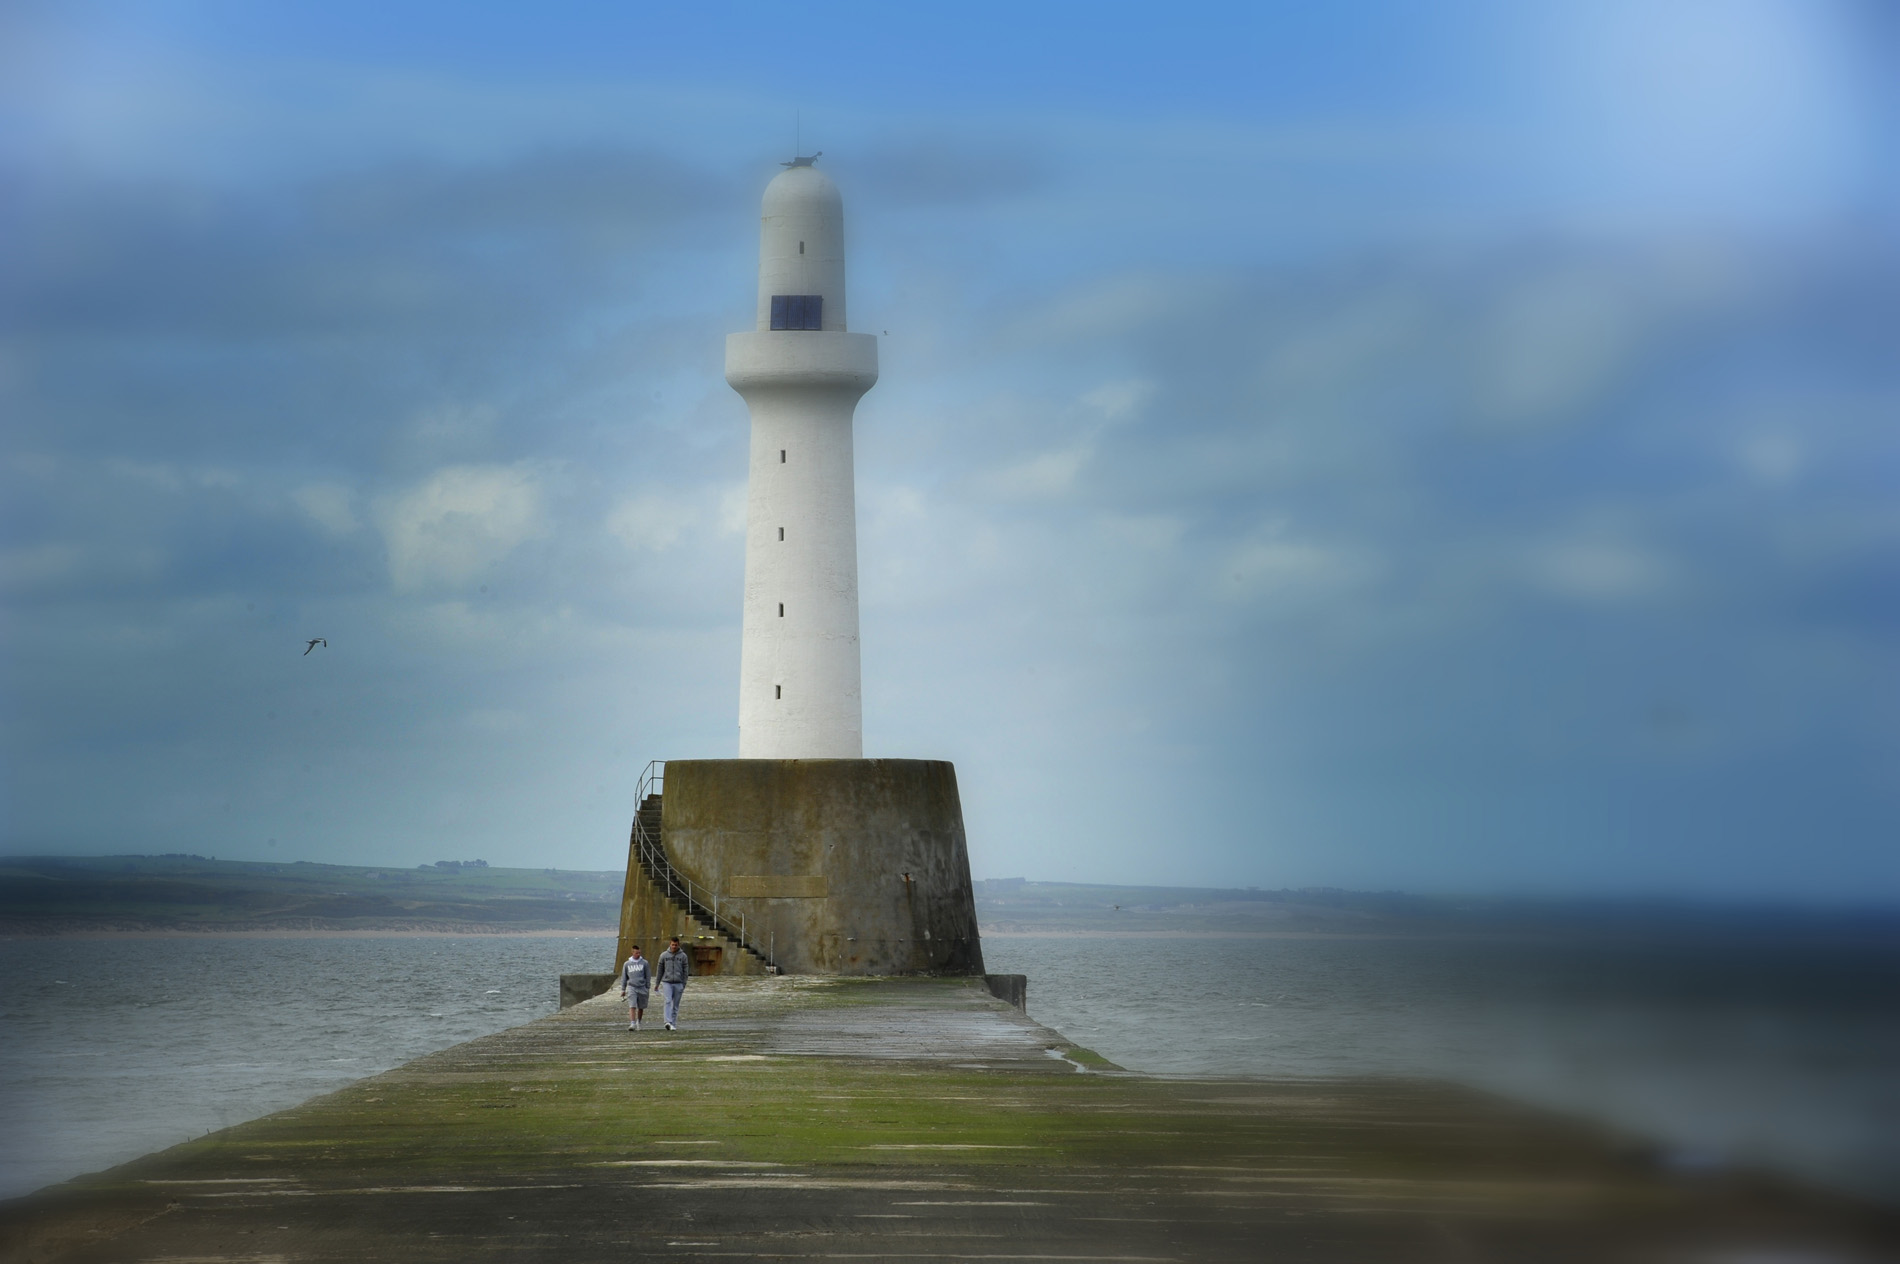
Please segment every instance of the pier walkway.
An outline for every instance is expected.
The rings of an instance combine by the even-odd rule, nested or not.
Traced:
[[[687,991],[685,1031],[629,1033],[614,995],[419,1060],[303,1105],[0,1207],[0,1258],[10,1261],[635,1261],[1491,1261],[1851,1261],[1900,1259],[1900,1233],[1893,1215],[1763,1180],[1667,1174],[1634,1146],[1570,1122],[1442,1085],[1399,1082],[1166,1079],[1118,1072],[965,980],[792,978],[697,979]]]

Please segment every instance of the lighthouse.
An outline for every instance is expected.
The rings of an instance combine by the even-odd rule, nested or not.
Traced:
[[[681,937],[697,973],[929,974],[975,976],[984,972],[955,767],[944,760],[863,757],[853,446],[854,407],[879,378],[876,340],[848,330],[842,198],[812,156],[786,162],[763,192],[755,328],[727,337],[725,376],[749,409],[749,472],[740,672],[739,758],[652,759],[636,787],[616,963],[634,946]]]
[[[744,398],[751,416],[739,708],[739,757],[765,759],[862,758],[863,752],[853,445],[854,407],[879,376],[876,339],[848,331],[843,207],[837,188],[814,164],[815,157],[796,157],[766,187],[762,207],[755,329],[728,335],[725,380]]]

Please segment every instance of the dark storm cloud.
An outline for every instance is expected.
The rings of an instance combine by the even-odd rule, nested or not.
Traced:
[[[233,190],[214,186],[102,183],[55,173],[18,178],[6,229],[22,248],[11,256],[7,311],[46,341],[129,332],[239,340],[330,334],[368,341],[399,332],[456,335],[498,328],[539,327],[545,296],[582,289],[582,301],[638,283],[624,268],[645,251],[706,245],[708,221],[727,215],[737,191],[665,157],[619,152],[539,153],[479,167],[452,167],[424,159],[303,183]]]
[[[6,318],[17,437],[28,444],[64,445],[88,440],[156,460],[211,449],[230,457],[363,460],[400,411],[448,397],[504,400],[532,384],[531,364],[549,345],[643,319],[638,299],[652,293],[659,262],[705,246],[721,212],[739,200],[718,181],[658,156],[572,150],[459,169],[426,162],[391,165],[310,182],[240,188],[99,183],[60,172],[31,172],[11,213]]]
[[[1231,858],[1255,853],[1363,882],[1379,871],[1416,886],[1522,882],[1568,848],[1665,885],[1707,885],[1710,856],[1745,851],[1756,873],[1805,814],[1826,837],[1783,874],[1795,887],[1843,870],[1882,871],[1889,800],[1864,752],[1893,745],[1878,697],[1852,685],[1894,668],[1889,574],[1900,572],[1900,520],[1891,511],[1897,442],[1880,418],[1900,399],[1898,258],[1877,241],[1833,239],[1767,256],[1744,245],[1538,242],[1456,254],[1423,250],[1306,267],[1111,278],[964,323],[1017,390],[955,400],[937,421],[958,436],[917,450],[989,454],[946,485],[938,471],[905,471],[933,534],[998,543],[904,569],[958,596],[917,614],[952,624],[937,649],[962,641],[999,675],[1011,658],[1033,662],[1042,706],[1078,717],[1079,748],[1059,755],[995,727],[981,746],[1021,770],[996,797],[1029,816],[1038,784],[1089,766],[1102,776],[1034,832],[1102,856],[1166,834]],[[1125,800],[1114,783],[1137,764],[1172,788],[1166,799]]]
[[[1697,557],[1697,575],[1678,577],[1700,599],[1759,600],[1777,532],[1802,532],[1811,551],[1780,558],[1790,584],[1886,538],[1889,432],[1875,421],[1900,393],[1900,287],[1890,251],[1823,247],[1762,267],[1745,252],[1550,247],[1454,260],[1407,258],[1319,271],[1279,270],[1180,283],[1181,303],[1155,299],[1156,314],[1113,332],[1120,370],[1143,381],[1140,406],[1087,434],[1070,497],[1103,508],[1175,512],[1215,533],[1255,513],[1294,518],[1306,527],[1386,534],[1382,548],[1413,549],[1425,567],[1461,539],[1506,543],[1541,529],[1655,532]],[[1549,582],[1578,592],[1640,583],[1605,566],[1597,577],[1558,566]],[[1012,427],[995,437],[1022,450],[1035,434]],[[1748,583],[1722,578],[1730,565],[1748,569]]]

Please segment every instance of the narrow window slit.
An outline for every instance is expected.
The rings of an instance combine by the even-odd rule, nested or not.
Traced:
[[[778,528],[778,537],[779,541],[783,541],[785,538],[785,530],[782,526]]]
[[[784,617],[785,609],[784,603],[778,603],[778,617]]]
[[[775,700],[782,699],[782,686],[778,685],[774,685],[775,695]]]
[[[786,463],[786,450],[780,450],[780,458],[781,464]]]

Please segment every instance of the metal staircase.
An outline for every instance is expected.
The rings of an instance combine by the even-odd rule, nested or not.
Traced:
[[[662,828],[664,761],[650,761],[639,780],[636,798],[638,805],[632,824],[630,845],[643,873],[674,907],[729,941],[761,963],[768,973],[779,973],[771,948],[762,949],[748,938],[745,914],[741,909],[734,920],[730,906],[722,916],[718,893],[694,882],[671,865],[664,848]]]

